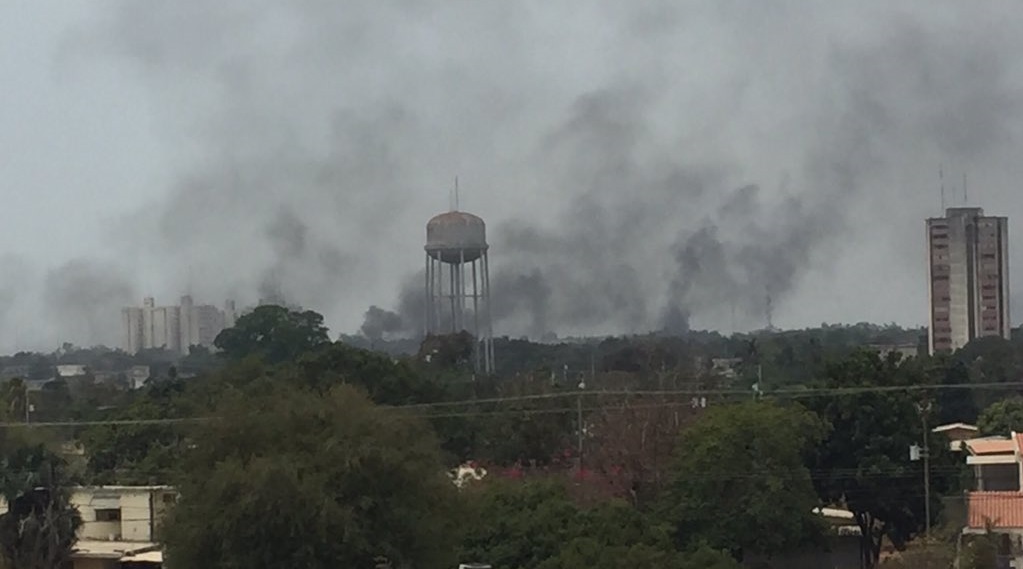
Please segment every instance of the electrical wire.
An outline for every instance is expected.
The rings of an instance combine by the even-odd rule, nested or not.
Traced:
[[[579,390],[551,393],[400,405],[384,407],[393,410],[414,411],[463,406],[500,405],[541,401],[591,399],[598,397],[609,397],[623,399],[653,397],[725,397],[748,398],[755,394],[748,390],[687,389],[686,390]],[[940,384],[911,384],[895,386],[875,386],[840,388],[788,388],[761,392],[758,397],[767,398],[795,399],[900,392],[937,392],[945,390],[1023,390],[1023,382]],[[165,425],[217,420],[212,416],[187,417],[156,419],[121,419],[76,421],[0,422],[0,428],[66,428],[96,426]],[[496,415],[569,413],[579,411],[577,405],[569,407],[469,410],[440,413],[422,413],[424,419]],[[583,408],[584,413],[615,408],[632,409],[671,407],[693,407],[692,401],[672,401],[646,404],[610,404],[590,405]]]

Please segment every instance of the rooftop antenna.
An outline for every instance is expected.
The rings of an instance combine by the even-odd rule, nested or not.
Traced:
[[[458,176],[455,176],[454,181],[454,186],[452,190],[449,194],[449,201],[450,211],[458,211],[459,207],[459,191]]]
[[[766,295],[766,307],[767,329],[772,330],[774,329],[773,324],[773,315],[772,298],[768,287],[765,287]]]
[[[963,194],[964,206],[968,205],[967,179],[967,175],[965,172],[963,175]]]
[[[943,164],[939,162],[939,179],[941,198],[941,215],[944,215],[946,210],[946,200],[944,183],[943,178]]]

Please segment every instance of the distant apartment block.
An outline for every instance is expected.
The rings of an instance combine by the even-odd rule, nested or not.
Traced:
[[[948,208],[945,217],[927,219],[930,320],[928,344],[930,353],[953,351],[962,347],[975,338],[990,336],[1010,337],[1008,246],[1007,218],[986,216],[981,208],[963,208]]]
[[[122,310],[122,324],[123,334],[122,347],[126,352],[134,354],[144,349],[165,349],[186,354],[191,346],[211,347],[216,337],[224,328],[233,326],[236,318],[235,304],[231,301],[226,302],[223,310],[211,305],[196,305],[190,296],[183,296],[178,306],[156,306],[155,301],[152,297],[145,298],[142,307],[127,307]]]

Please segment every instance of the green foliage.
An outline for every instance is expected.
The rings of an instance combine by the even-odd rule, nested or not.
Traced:
[[[998,561],[1001,537],[990,533],[983,534],[985,535],[971,536],[966,542],[961,552],[960,569],[995,569],[999,566]]]
[[[942,424],[960,422],[973,423],[977,420],[979,411],[976,403],[977,395],[974,390],[948,388],[938,391],[934,398],[936,404],[935,419],[937,423]],[[934,357],[924,364],[928,367],[928,374],[931,378],[931,382],[940,385],[963,385],[972,383],[969,365],[958,358],[952,358],[943,354]]]
[[[459,558],[464,562],[485,562],[497,567],[512,569],[530,569],[547,559],[555,556],[563,545],[579,534],[579,511],[562,485],[550,482],[536,482],[522,483],[506,481],[489,481],[469,496],[471,503],[470,518],[466,524],[467,532]]]
[[[575,503],[564,485],[557,482],[540,480],[527,482],[489,481],[469,492],[467,497],[471,507],[467,534],[460,556],[461,562],[482,562],[511,569],[568,569],[594,567],[601,569],[634,568],[689,568],[674,549],[668,527],[658,525],[640,511],[623,502],[605,502],[593,508],[585,509]]]
[[[323,316],[311,311],[300,312],[273,305],[264,305],[238,318],[234,327],[222,331],[215,340],[215,346],[229,359],[239,360],[256,355],[271,364],[297,360],[301,355],[329,342],[328,330],[323,324]]]
[[[705,545],[702,545],[693,551],[685,555],[682,560],[679,569],[740,569],[741,565],[725,552],[713,549]]]
[[[804,454],[824,435],[824,428],[814,415],[797,406],[782,406],[767,402],[750,402],[713,408],[682,433],[671,482],[662,508],[676,527],[676,538],[680,546],[691,546],[703,542],[715,548],[726,549],[740,555],[747,553],[773,554],[788,551],[822,536],[824,527],[812,511],[818,504],[808,469],[804,465]]]
[[[0,416],[7,421],[23,421],[25,416],[26,407],[29,403],[28,398],[28,391],[26,382],[19,378],[14,378],[0,385]]]
[[[643,544],[627,545],[610,545],[589,537],[581,537],[573,540],[561,549],[558,554],[539,564],[537,569],[679,569],[683,568],[680,554],[672,550],[658,548]]]
[[[86,476],[90,484],[169,484],[179,467],[185,443],[182,425],[171,423],[127,423],[123,424],[91,426],[78,433],[77,440],[86,451]],[[183,380],[151,380],[145,387],[134,393],[134,399],[122,407],[116,408],[100,417],[105,420],[118,421],[157,421],[206,415],[207,410],[186,395],[187,385]]]
[[[0,516],[0,565],[20,569],[51,569],[64,566],[68,563],[81,521],[77,511],[70,503],[69,486],[71,482],[66,463],[43,445],[6,440],[0,470],[0,489],[8,505],[8,511]]]
[[[443,471],[436,442],[425,423],[376,406],[353,387],[341,386],[322,394],[281,386],[257,395],[228,394],[217,409],[218,420],[198,427],[178,485],[182,497],[168,519],[165,530],[169,568],[301,567],[305,568],[372,567],[384,556],[394,567],[448,568],[452,566],[456,493]]]
[[[829,434],[818,452],[816,486],[822,499],[829,504],[841,504],[854,513],[863,535],[862,552],[865,565],[872,568],[877,563],[882,539],[886,538],[900,548],[924,526],[923,474],[921,462],[909,462],[908,447],[922,442],[922,424],[916,404],[919,396],[906,391],[887,391],[857,392],[841,395],[830,394],[812,401],[811,406],[830,427]],[[838,389],[869,387],[893,388],[926,382],[925,374],[911,361],[902,363],[897,356],[881,357],[876,353],[861,351],[828,366],[826,387]],[[939,474],[946,469],[934,469],[932,480],[932,516],[940,511],[939,493],[956,477]],[[932,437],[930,450],[933,462],[947,461],[947,447],[939,437]]]
[[[373,401],[380,404],[395,405],[421,403],[438,399],[440,395],[440,388],[417,373],[405,362],[397,362],[386,355],[353,347],[338,342],[322,346],[299,357],[292,369],[293,375],[289,376],[305,386],[322,391],[340,384],[356,385],[367,391]]]
[[[564,408],[564,401],[538,401],[514,402],[502,405],[502,413],[484,416],[484,420],[476,422],[476,448],[483,458],[498,464],[510,464],[516,463],[545,466],[558,458],[570,443],[574,428],[574,416],[569,413],[546,412],[545,410]]]
[[[1018,396],[994,403],[983,411],[978,418],[978,427],[982,435],[1007,435],[1013,432],[1023,432],[1023,397]]]

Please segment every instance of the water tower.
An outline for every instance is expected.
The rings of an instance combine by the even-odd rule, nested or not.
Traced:
[[[479,217],[462,211],[451,211],[433,217],[427,225],[425,293],[426,299],[425,327],[428,335],[452,334],[467,331],[475,337],[474,364],[477,372],[489,374],[494,371],[493,333],[490,306],[490,290],[488,248],[484,221]]]

